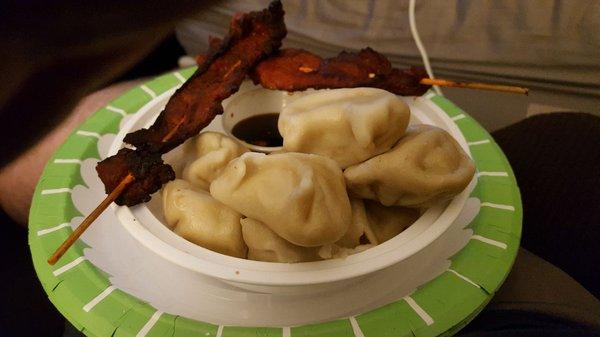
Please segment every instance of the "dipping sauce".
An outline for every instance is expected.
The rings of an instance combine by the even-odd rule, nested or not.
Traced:
[[[264,113],[266,114],[256,115],[240,121],[232,129],[232,134],[239,139],[247,143],[259,146],[268,147],[278,147],[283,145],[283,140],[278,130],[278,113]]]

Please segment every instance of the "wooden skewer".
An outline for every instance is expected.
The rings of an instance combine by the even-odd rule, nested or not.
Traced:
[[[467,88],[484,90],[505,92],[523,94],[527,95],[529,91],[528,88],[513,86],[491,84],[474,82],[464,82],[441,79],[422,78],[420,83],[424,85],[431,85],[448,87],[452,87]]]
[[[130,172],[117,186],[82,222],[57,249],[48,259],[47,261],[50,265],[54,265],[83,233],[112,202],[121,194],[124,189],[132,183],[135,179],[133,175]]]

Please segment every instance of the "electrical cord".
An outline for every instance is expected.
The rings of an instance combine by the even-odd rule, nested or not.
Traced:
[[[415,13],[415,6],[416,0],[409,0],[409,23],[412,36],[419,51],[425,68],[429,78],[433,79],[435,78],[430,64],[428,55],[422,42],[419,36],[416,24]],[[439,95],[443,95],[441,89],[437,86],[433,86],[434,91]]]

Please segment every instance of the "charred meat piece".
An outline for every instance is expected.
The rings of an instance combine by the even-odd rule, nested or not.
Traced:
[[[195,61],[198,66],[200,66],[204,64],[207,60],[207,55],[209,55],[220,49],[223,41],[222,39],[217,37],[209,36],[209,40],[208,42],[209,48],[207,53],[205,54],[199,54],[195,57]]]
[[[128,134],[125,138],[125,142],[135,145],[139,149],[145,149],[155,152],[165,153],[184,142],[188,138],[195,135],[212,121],[215,116],[222,113],[222,101],[237,91],[248,73],[260,60],[276,51],[281,46],[281,40],[286,36],[286,29],[283,20],[284,13],[280,2],[272,2],[268,9],[261,11],[235,16],[231,24],[229,34],[223,41],[219,49],[211,48],[206,60],[193,75],[172,97],[153,125],[148,129],[144,129]]]
[[[162,185],[171,180],[175,179],[175,174],[172,168],[163,162],[159,153],[148,152],[141,150],[133,150],[125,148],[120,150],[117,154],[104,160],[96,168],[99,176],[105,185],[105,189],[107,193],[113,190],[127,174],[133,174],[134,180],[115,201],[119,205],[126,205],[130,206],[150,200],[150,195],[160,189]]]
[[[366,48],[357,53],[342,52],[336,57],[324,59],[307,51],[298,49],[285,49],[259,63],[250,75],[254,82],[268,89],[292,91],[300,91],[312,88],[317,89],[363,87],[374,87],[383,89],[399,95],[408,96],[420,96],[428,90],[430,86],[420,84],[421,79],[428,76],[423,68],[413,67],[407,70],[394,69],[387,58],[370,48]]]
[[[181,144],[187,139],[195,135],[212,121],[216,115],[222,113],[222,101],[238,90],[241,83],[257,62],[275,52],[281,46],[281,40],[287,35],[283,19],[284,13],[280,1],[273,1],[267,9],[246,14],[236,14],[232,20],[228,37],[221,41],[215,40],[211,45],[205,61],[188,81],[172,96],[154,124],[148,129],[144,129],[128,134],[124,141],[136,146],[136,150],[123,149],[116,155],[101,161],[96,168],[108,194],[130,173],[135,179],[116,201],[117,204],[130,206],[150,200],[150,195],[160,189],[163,184],[175,178],[172,168],[161,160],[161,155]]]

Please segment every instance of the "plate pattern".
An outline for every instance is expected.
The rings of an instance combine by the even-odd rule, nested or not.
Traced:
[[[424,336],[452,335],[474,318],[489,301],[508,275],[517,253],[521,236],[522,210],[520,195],[514,175],[508,162],[500,149],[489,134],[471,117],[442,96],[429,92],[423,97],[444,111],[457,125],[467,140],[477,168],[478,182],[470,196],[481,201],[479,213],[467,227],[474,232],[466,246],[452,257],[450,268],[403,299],[363,314],[319,324],[276,328],[220,326],[162,312],[111,284],[108,275],[89,261],[84,254],[87,245],[80,239],[55,266],[48,265],[45,260],[71,232],[71,220],[81,216],[70,194],[76,188],[87,187],[80,173],[86,159],[99,159],[101,143],[110,141],[123,121],[159,95],[179,85],[196,71],[194,67],[164,75],[131,90],[95,113],[76,130],[50,159],[36,188],[29,217],[29,243],[36,272],[50,300],[73,325],[88,336],[146,336],[269,337],[316,337],[320,336],[359,337]]]

